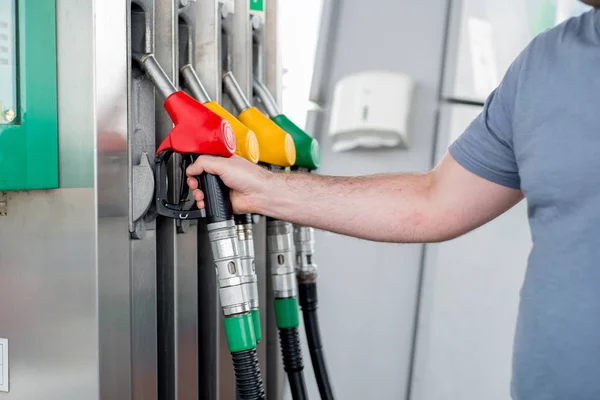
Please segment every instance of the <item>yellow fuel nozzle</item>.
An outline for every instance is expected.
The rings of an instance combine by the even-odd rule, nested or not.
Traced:
[[[231,126],[235,136],[237,144],[235,153],[253,163],[258,163],[260,156],[260,147],[255,132],[230,113],[223,107],[215,101],[212,101],[209,96],[192,66],[188,64],[181,68],[181,74],[182,80],[185,86],[193,96],[205,106],[213,112],[228,121]]]
[[[224,90],[228,94],[239,113],[238,117],[240,121],[254,131],[258,140],[260,152],[259,158],[260,162],[282,167],[288,167],[294,165],[296,158],[296,151],[294,142],[291,136],[256,108],[252,107],[239,86],[232,73],[228,71],[223,78]]]

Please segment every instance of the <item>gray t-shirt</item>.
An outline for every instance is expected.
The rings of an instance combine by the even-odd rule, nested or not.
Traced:
[[[500,85],[488,98],[482,112],[450,148],[450,153],[460,164],[473,173],[498,184],[521,189],[527,200],[533,246],[521,295],[513,359],[512,395],[515,400],[600,400],[600,10],[592,10],[536,37],[511,66]]]

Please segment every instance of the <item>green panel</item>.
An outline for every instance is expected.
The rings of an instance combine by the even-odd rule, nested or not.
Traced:
[[[253,11],[258,11],[263,12],[264,10],[264,4],[265,0],[250,0],[250,10]]]
[[[0,125],[0,191],[58,188],[58,151],[57,106],[56,41],[55,2],[46,0],[17,0],[17,36],[18,106],[17,118],[8,125]],[[4,11],[0,8],[0,14],[4,15]]]

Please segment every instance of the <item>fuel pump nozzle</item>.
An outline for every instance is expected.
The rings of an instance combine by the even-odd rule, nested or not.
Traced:
[[[199,78],[195,70],[191,64],[186,64],[180,69],[180,73],[184,86],[192,95],[195,98],[216,114],[228,121],[232,128],[237,142],[236,154],[248,160],[253,163],[257,163],[259,158],[259,145],[255,134],[251,129],[246,126],[217,102],[212,100],[206,91]]]
[[[211,100],[192,65],[187,63],[180,70],[181,75],[185,88],[197,99],[214,112],[227,120],[232,126],[238,145],[237,154],[255,164],[259,161],[260,151],[258,141],[254,132],[247,127],[218,103]],[[258,278],[255,271],[254,246],[251,215],[235,215],[235,220],[241,257],[242,280],[245,284],[244,286],[246,298],[250,304],[256,339],[258,343],[262,339],[259,306]],[[240,142],[245,143],[245,146],[239,146]]]
[[[293,138],[286,132],[263,114],[255,107],[252,106],[241,89],[234,76],[231,72],[226,72],[223,77],[223,89],[228,95],[239,114],[238,116],[239,120],[255,132],[259,143],[260,155],[260,162],[285,168],[294,165],[296,158],[296,150]]]
[[[255,77],[253,80],[253,89],[255,95],[260,101],[269,118],[292,137],[296,150],[296,159],[292,169],[314,170],[318,168],[320,164],[320,147],[317,141],[305,132],[293,122],[285,115],[281,113],[273,97],[267,87]]]
[[[278,328],[284,367],[288,377],[293,399],[298,400],[307,398],[307,391],[303,373],[304,367],[298,330],[299,320],[296,279],[294,262],[295,258],[293,227],[291,223],[267,217],[267,261],[272,281],[273,288],[276,324]],[[237,83],[232,73],[228,72],[223,76],[224,91],[228,94],[239,113],[240,120],[247,124],[251,124],[258,137],[261,154],[260,161],[271,170],[280,171],[292,166],[297,160],[296,147],[292,136],[250,104]]]
[[[242,264],[232,206],[229,197],[229,190],[218,176],[204,173],[197,178],[205,197],[207,228],[217,275],[220,301],[224,319],[225,333],[234,364],[239,388],[243,389],[243,399],[264,399],[264,389],[255,380],[258,367],[258,358],[252,317],[250,313],[250,303],[246,300],[244,284],[242,277]],[[230,158],[236,151],[236,140],[230,124],[224,119],[182,91],[177,91],[151,53],[135,57],[157,89],[165,99],[164,105],[175,126],[158,148],[156,160],[157,174],[157,187],[156,200],[158,213],[166,217],[184,219],[202,217],[200,210],[185,210],[167,201],[167,192],[168,179],[166,172],[168,160],[174,152],[183,155],[185,169],[199,155],[205,154]]]
[[[315,229],[310,227],[294,225],[294,244],[297,262],[296,273],[300,306],[303,312],[303,317],[308,346],[315,375],[320,394],[323,400],[333,400],[334,396],[326,365],[317,314],[318,305],[317,288],[317,266],[314,261],[315,245]],[[260,101],[268,116],[279,126],[292,136],[295,144],[297,157],[292,170],[304,172],[310,172],[317,169],[320,164],[320,148],[318,142],[310,136],[279,111],[276,102],[266,86],[255,77],[253,81],[254,94]]]

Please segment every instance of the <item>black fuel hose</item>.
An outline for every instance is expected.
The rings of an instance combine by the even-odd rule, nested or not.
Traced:
[[[317,311],[318,306],[317,287],[315,282],[310,283],[299,283],[298,288],[299,292],[299,303],[302,310],[305,329],[309,351],[320,395],[322,400],[334,400],[333,391],[329,379],[320,332]]]
[[[258,354],[255,348],[254,349],[232,353],[231,352],[236,379],[238,398],[242,400],[264,400],[266,397],[259,366]]]
[[[284,368],[287,375],[293,400],[308,400],[308,395],[303,373],[304,366],[300,344],[298,327],[292,327],[290,328],[279,328],[279,335]]]

